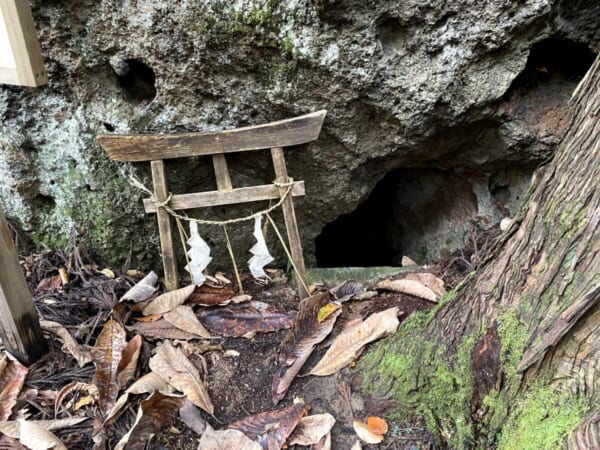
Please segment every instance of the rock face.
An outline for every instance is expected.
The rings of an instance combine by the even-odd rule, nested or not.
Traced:
[[[134,172],[148,183],[148,164],[130,165],[108,161],[94,138],[97,133],[154,133],[215,130],[268,122],[320,109],[329,110],[321,137],[316,143],[287,152],[290,175],[306,181],[307,198],[296,203],[308,263],[315,263],[315,240],[337,218],[353,211],[388,173],[411,169],[407,179],[430,186],[411,190],[398,176],[388,189],[403,190],[389,206],[387,241],[396,253],[409,252],[427,259],[459,245],[457,239],[469,219],[494,222],[511,213],[511,203],[533,167],[550,157],[569,119],[565,101],[600,47],[599,4],[595,1],[505,0],[436,2],[407,1],[259,0],[184,2],[172,0],[33,0],[32,5],[50,80],[49,86],[36,89],[0,86],[0,199],[6,211],[38,245],[64,246],[73,228],[88,236],[94,250],[112,264],[122,262],[130,253],[135,264],[155,265],[159,256],[154,218],[143,214],[140,192],[128,184],[127,173]],[[215,188],[209,160],[194,159],[166,164],[173,193]],[[234,186],[272,181],[272,168],[266,153],[252,152],[229,158]],[[430,221],[417,220],[409,233],[405,218],[435,197],[441,203],[440,191],[456,201],[460,211],[429,211]],[[250,244],[251,224],[231,232],[240,260]],[[226,253],[219,229],[205,231],[218,263]],[[248,213],[247,207],[209,212],[209,217],[224,218]],[[519,173],[513,187],[510,174]]]

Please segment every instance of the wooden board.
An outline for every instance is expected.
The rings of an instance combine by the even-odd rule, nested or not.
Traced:
[[[48,83],[47,76],[44,68],[40,45],[37,37],[32,15],[28,0],[0,0],[0,84],[11,84],[35,87]]]
[[[7,350],[25,364],[33,363],[48,351],[39,323],[38,316],[33,304],[31,295],[27,287],[25,279],[20,267],[7,223],[0,209],[0,335]]]
[[[227,191],[212,191],[178,195],[173,195],[169,203],[169,207],[174,210],[182,210],[214,206],[246,203],[258,201],[273,200],[279,198],[279,188],[274,185],[262,185],[243,188],[238,188]],[[305,195],[304,181],[294,182],[292,189],[291,195],[296,196],[301,196]],[[157,209],[153,200],[145,198],[143,202],[146,213],[156,213]]]
[[[261,125],[215,132],[174,134],[175,135],[98,135],[98,140],[111,159],[121,161],[146,161],[214,154],[267,149],[275,147],[284,147],[302,144],[316,140],[320,133],[326,113],[327,112],[324,110],[293,118]]]

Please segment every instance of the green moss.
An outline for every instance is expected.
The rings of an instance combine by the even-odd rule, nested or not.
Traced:
[[[575,427],[581,419],[587,407],[584,400],[572,397],[570,393],[560,391],[551,386],[541,384],[536,386],[532,386],[524,398],[522,402],[518,403],[502,432],[498,448],[500,450],[543,450],[560,449],[565,438]]]
[[[501,353],[500,358],[505,371],[508,376],[512,376],[516,373],[516,368],[521,359],[523,353],[523,349],[528,338],[529,334],[525,325],[516,315],[513,311],[508,311],[501,315],[498,321],[498,331],[501,343]]]

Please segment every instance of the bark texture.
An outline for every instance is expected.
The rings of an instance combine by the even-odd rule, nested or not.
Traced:
[[[409,409],[423,415],[440,440],[455,448],[479,448],[495,444],[502,448],[554,448],[563,446],[576,449],[598,448],[600,383],[597,371],[600,353],[600,242],[598,228],[600,217],[600,61],[598,58],[572,97],[574,113],[569,129],[553,161],[537,170],[530,190],[519,215],[498,242],[481,269],[449,295],[445,303],[429,315],[411,316],[401,327],[398,335],[375,348],[364,362],[364,387],[380,395],[394,398],[404,413]]]

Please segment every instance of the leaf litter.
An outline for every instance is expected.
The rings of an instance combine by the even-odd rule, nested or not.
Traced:
[[[68,267],[68,284],[36,291],[33,297],[43,319],[54,323],[46,328],[52,352],[28,370],[25,389],[17,388],[17,400],[8,415],[26,418],[28,422],[54,416],[56,406],[56,421],[73,420],[55,431],[57,439],[68,448],[196,448],[197,439],[243,439],[233,428],[245,430],[246,448],[309,448],[350,448],[357,440],[353,427],[354,414],[365,417],[382,412],[374,400],[349,404],[336,386],[345,379],[353,396],[358,396],[356,374],[344,368],[334,377],[297,376],[305,365],[315,371],[331,340],[329,351],[338,351],[336,342],[352,322],[355,327],[368,322],[372,315],[395,308],[406,312],[430,308],[432,303],[394,292],[374,292],[374,285],[365,286],[355,282],[344,283],[333,290],[320,292],[300,305],[284,275],[264,287],[248,277],[243,277],[245,296],[237,296],[224,273],[215,277],[219,284],[187,287],[175,294],[161,294],[156,273],[111,269],[100,271],[80,246],[68,254],[33,255],[23,262],[30,288],[37,286],[42,279],[56,276],[58,267]],[[410,448],[403,444],[414,442],[427,449],[432,441],[428,434],[394,442],[391,431],[383,441],[387,448]],[[343,351],[356,357],[361,352],[348,345]],[[305,402],[292,403],[292,396],[304,397]],[[273,399],[284,404],[273,410]]]

